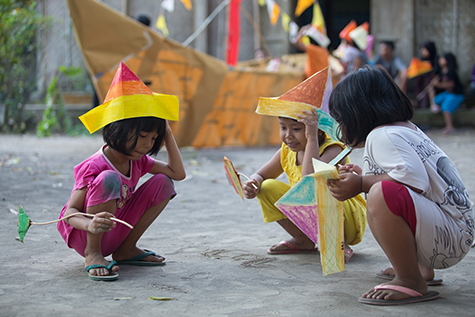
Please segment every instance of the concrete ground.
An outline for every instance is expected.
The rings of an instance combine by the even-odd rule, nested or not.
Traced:
[[[21,203],[33,222],[56,220],[59,212],[68,199],[73,183],[73,167],[98,149],[102,143],[101,137],[55,137],[40,139],[30,136],[1,135],[0,141],[0,316],[232,316],[473,316],[475,309],[475,288],[474,283],[475,251],[470,252],[463,261],[454,267],[436,272],[436,276],[444,280],[443,285],[429,288],[440,292],[440,298],[433,301],[402,306],[382,307],[359,304],[357,300],[361,294],[383,281],[375,277],[378,271],[387,267],[389,263],[368,229],[363,242],[353,247],[355,254],[343,272],[323,277],[319,253],[272,256],[266,254],[267,247],[289,237],[277,224],[264,224],[257,200],[242,202],[227,182],[221,160],[225,154],[241,173],[250,175],[271,157],[278,147],[258,148],[181,149],[188,176],[186,180],[175,183],[178,195],[139,241],[139,246],[153,250],[167,258],[167,264],[162,267],[143,267],[121,266],[119,280],[114,282],[95,282],[89,279],[85,271],[83,258],[67,247],[53,225],[30,227],[23,243],[16,241],[18,216],[14,214]],[[437,129],[427,133],[452,159],[460,172],[471,197],[475,198],[475,179],[472,165],[475,154],[475,134],[473,129],[461,129],[454,135],[443,137]],[[361,162],[362,150],[357,150],[350,156],[355,163]],[[171,297],[169,301],[152,300],[148,297]],[[159,153],[158,157],[163,159],[165,154]]]

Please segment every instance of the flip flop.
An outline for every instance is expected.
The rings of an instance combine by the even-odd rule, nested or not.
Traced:
[[[406,287],[395,285],[386,284],[382,284],[374,287],[375,290],[392,290],[406,294],[412,297],[399,300],[393,300],[375,299],[360,297],[358,300],[359,302],[364,304],[384,306],[399,305],[427,301],[432,300],[438,298],[440,294],[435,291],[429,291],[424,295],[416,291]]]
[[[438,286],[442,284],[443,283],[443,279],[435,278],[434,279],[426,281],[428,286]],[[383,272],[378,272],[377,275],[378,278],[386,280],[393,280],[394,278],[394,276],[386,274],[381,273]]]
[[[144,261],[143,259],[148,256],[151,255],[155,256],[158,255],[154,252],[149,250],[144,249],[145,252],[135,257],[125,260],[124,260],[116,262],[120,265],[124,265],[145,266],[161,266],[166,264],[164,259],[162,262],[160,262]]]
[[[115,272],[111,272],[111,268],[115,265],[117,265],[117,261],[111,261],[108,266],[98,264],[90,265],[85,268],[88,273],[89,277],[89,279],[96,281],[113,281],[118,279],[119,274]],[[88,272],[92,269],[96,269],[94,268],[105,268],[109,271],[109,275],[102,276],[94,275],[93,275]]]
[[[295,246],[289,242],[287,241],[282,241],[275,245],[276,246],[284,245],[289,249],[285,250],[271,250],[272,247],[267,250],[267,253],[270,254],[274,255],[279,254],[286,254],[303,253],[316,252],[318,251],[318,247],[313,248],[315,249],[305,250],[301,249]]]

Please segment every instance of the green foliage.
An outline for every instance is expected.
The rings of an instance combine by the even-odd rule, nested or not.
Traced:
[[[5,124],[0,129],[7,131],[22,132],[25,128],[25,119],[23,116],[23,109],[31,94],[35,88],[35,74],[34,70],[36,66],[36,34],[39,28],[44,28],[47,24],[47,19],[35,10],[36,1],[28,0],[0,0],[0,103],[5,104],[5,114],[4,112]]]

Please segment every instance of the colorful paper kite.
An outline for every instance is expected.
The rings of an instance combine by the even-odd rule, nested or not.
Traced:
[[[240,175],[244,176],[247,180],[251,179],[245,175],[241,173],[239,173],[235,170],[231,160],[229,160],[225,155],[223,161],[224,162],[224,166],[228,179],[235,190],[240,196],[244,202],[244,199],[243,189],[239,176]],[[253,183],[252,185],[253,187],[257,189],[257,188]]]
[[[331,274],[340,272],[344,270],[344,224],[343,203],[331,196],[326,184],[327,179],[339,179],[339,174],[337,168],[333,166],[314,159],[313,161],[315,173],[310,175],[306,175],[283,196],[275,203],[276,207],[314,242],[318,245],[321,256],[322,271],[324,276]]]
[[[414,56],[411,60],[408,70],[407,76],[409,79],[422,75],[431,71],[432,71],[432,67],[431,63],[427,61],[423,61],[415,57]]]
[[[328,104],[330,95],[332,91],[332,80],[330,67],[326,67],[313,75],[306,80],[279,97],[275,98],[268,98],[260,97],[256,113],[265,115],[298,119],[298,115],[304,110],[310,110],[317,107],[319,128],[333,139],[339,141],[340,135],[339,125],[328,113]]]
[[[20,204],[19,210],[18,231],[19,235],[18,240],[23,243],[24,238],[28,230],[31,225],[44,225],[56,223],[77,215],[80,215],[93,218],[94,216],[93,214],[89,214],[80,212],[78,213],[74,213],[57,220],[42,223],[32,222],[28,216],[25,212],[22,206]],[[127,226],[131,229],[134,227],[122,220],[118,219],[112,216],[110,219],[117,222],[121,223]]]
[[[177,121],[179,116],[179,102],[177,96],[153,93],[125,64],[121,62],[117,70],[103,104],[93,109],[79,117],[79,118],[91,134],[108,124],[122,119],[142,117],[156,117],[168,120]]]

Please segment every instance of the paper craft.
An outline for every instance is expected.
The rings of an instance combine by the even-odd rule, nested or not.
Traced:
[[[111,84],[103,104],[93,109],[79,117],[79,118],[91,134],[108,124],[122,119],[142,117],[156,117],[176,121],[178,120],[179,112],[179,104],[177,96],[153,93],[122,61]]]
[[[414,56],[411,60],[408,70],[407,77],[410,79],[422,75],[431,71],[432,71],[432,67],[431,63],[427,61],[423,61],[415,57]]]
[[[357,45],[360,50],[365,51],[368,45],[367,37],[369,33],[369,22],[365,22],[353,30],[348,34],[352,41]]]
[[[23,243],[24,238],[28,230],[31,225],[44,225],[56,223],[77,215],[80,215],[92,218],[94,217],[94,215],[80,212],[78,213],[74,213],[57,220],[42,223],[32,222],[28,216],[25,212],[22,206],[20,205],[19,209],[18,232],[19,236],[18,240]],[[122,220],[118,219],[114,217],[109,218],[114,221],[118,222],[127,226],[131,229],[134,227]]]
[[[313,162],[315,173],[310,175],[306,175],[283,196],[274,205],[319,247],[323,276],[344,271],[344,224],[343,203],[335,199],[328,190],[326,183],[327,179],[339,179],[339,174],[337,168],[333,166],[314,159]]]
[[[351,20],[339,34],[339,37],[342,39],[347,40],[345,41],[350,42],[352,41],[350,36],[349,35],[350,32],[357,28],[357,24],[355,20]]]
[[[239,194],[243,201],[244,201],[244,197],[242,185],[237,172],[235,170],[231,161],[225,156],[224,155],[223,163],[224,161],[224,166],[227,176],[236,192]]]
[[[339,141],[340,132],[338,123],[327,113],[329,98],[332,91],[332,80],[330,67],[326,67],[313,75],[306,80],[279,97],[275,98],[270,98],[260,97],[256,113],[265,115],[298,119],[298,115],[304,110],[310,111],[315,108],[317,108],[319,128],[326,133],[333,139]]]

